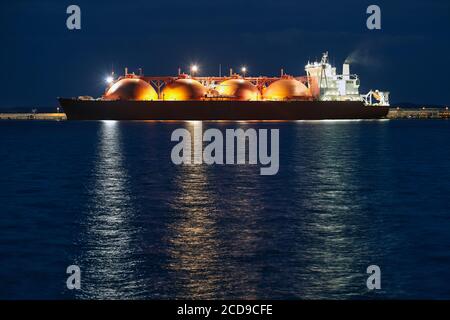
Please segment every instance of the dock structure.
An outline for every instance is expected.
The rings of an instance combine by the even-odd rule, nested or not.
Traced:
[[[66,114],[64,113],[0,113],[0,120],[45,120],[58,121],[67,120]]]
[[[402,108],[394,107],[390,109],[387,118],[392,119],[450,119],[450,111],[448,107],[442,108],[429,108],[425,107],[412,109],[408,108]]]

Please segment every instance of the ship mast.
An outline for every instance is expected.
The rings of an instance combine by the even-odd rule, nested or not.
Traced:
[[[322,95],[322,79],[326,80],[325,81],[325,85],[326,87],[328,86],[326,74],[325,70],[328,63],[328,51],[324,52],[320,63],[321,65],[321,72],[319,82],[319,87]]]

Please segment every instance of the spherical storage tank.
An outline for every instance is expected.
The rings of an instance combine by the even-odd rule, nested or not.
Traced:
[[[220,95],[225,96],[229,96],[239,100],[257,100],[259,92],[258,88],[250,82],[246,80],[242,79],[230,79],[222,82],[216,89]]]
[[[200,99],[206,95],[207,89],[199,82],[195,80],[191,79],[178,79],[170,83],[165,86],[162,92],[162,98],[165,100],[196,100]]]
[[[118,81],[111,86],[107,91],[105,95],[105,99],[112,100],[155,100],[159,98],[154,88],[148,83],[143,80],[136,78],[125,78]]]
[[[308,88],[304,84],[297,80],[293,78],[283,78],[276,81],[271,84],[267,87],[263,93],[264,99],[275,100],[282,100],[294,98],[299,97],[306,97],[310,96],[310,92]]]

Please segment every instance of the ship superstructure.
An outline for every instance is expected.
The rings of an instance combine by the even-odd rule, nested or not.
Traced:
[[[328,52],[324,53],[320,62],[308,63],[305,68],[309,81],[309,86],[315,93],[319,100],[324,101],[363,101],[369,105],[380,105],[389,106],[389,92],[384,92],[377,90],[371,90],[368,94],[362,95],[359,93],[360,81],[358,75],[350,73],[350,64],[346,61],[343,65],[342,74],[337,74],[336,67],[333,67],[328,61]]]

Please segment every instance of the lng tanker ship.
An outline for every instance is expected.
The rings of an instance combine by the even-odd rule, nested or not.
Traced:
[[[389,93],[376,90],[364,95],[359,94],[359,76],[350,73],[350,65],[344,62],[342,74],[336,74],[336,68],[328,64],[328,54],[324,53],[320,62],[309,63],[305,66],[306,76],[296,77],[284,74],[282,69],[280,77],[248,77],[230,72],[229,76],[209,77],[196,77],[194,67],[190,76],[179,71],[177,76],[153,77],[131,74],[125,68],[125,75],[116,79],[110,78],[110,83],[103,96],[97,99],[87,96],[81,96],[77,98],[58,98],[59,102],[69,120],[249,120],[270,121],[337,119],[377,119],[385,117],[389,110]]]

